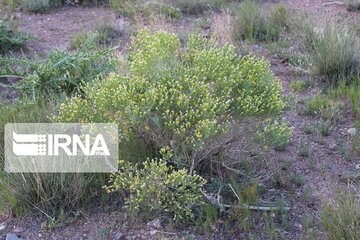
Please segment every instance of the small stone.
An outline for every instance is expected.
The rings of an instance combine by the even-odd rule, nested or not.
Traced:
[[[355,136],[357,132],[357,129],[355,128],[349,128],[347,131],[347,133],[351,136]]]
[[[17,236],[18,235],[12,234],[7,234],[5,240],[23,240]]]
[[[329,143],[329,147],[331,150],[335,150],[337,147],[337,145],[335,143],[331,143],[330,145]]]
[[[356,170],[359,170],[360,168],[360,164],[356,164],[355,167]]]
[[[24,230],[21,228],[16,228],[12,231],[15,233],[20,233]]]
[[[301,224],[297,223],[295,223],[294,226],[300,230],[304,229],[303,228],[303,226]]]
[[[1,223],[0,226],[0,231],[4,230],[6,228],[6,224],[5,223]]]
[[[161,227],[161,223],[160,219],[157,218],[147,223],[147,226],[155,229],[160,229]]]
[[[151,230],[150,233],[151,237],[152,236],[156,235],[158,231],[156,230]]]
[[[118,240],[125,239],[125,235],[123,233],[116,231],[118,232],[114,232],[113,234],[113,238],[111,239],[115,240]]]

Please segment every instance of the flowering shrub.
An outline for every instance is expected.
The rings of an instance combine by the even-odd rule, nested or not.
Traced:
[[[129,70],[126,75],[111,75],[105,80],[84,89],[85,98],[74,97],[60,107],[59,114],[54,120],[66,122],[78,121],[101,122],[115,122],[119,124],[121,141],[126,141],[131,136],[137,136],[158,149],[169,146],[174,153],[172,160],[178,166],[195,167],[198,163],[196,156],[197,152],[203,149],[207,140],[225,131],[232,117],[241,117],[278,112],[282,109],[282,103],[280,98],[281,86],[269,69],[269,63],[265,60],[250,56],[238,58],[234,47],[229,44],[219,48],[213,42],[196,35],[190,36],[184,48],[180,48],[180,41],[177,35],[164,32],[151,33],[144,29],[133,41],[127,64]]]
[[[108,192],[116,191],[120,191],[127,194],[126,205],[133,214],[145,213],[152,218],[156,215],[163,213],[168,213],[177,221],[182,221],[193,218],[192,207],[197,204],[201,204],[203,197],[201,189],[207,183],[203,178],[195,174],[190,176],[185,169],[175,171],[171,166],[168,166],[164,160],[158,160],[148,160],[143,163],[141,169],[139,165],[132,165],[124,161],[120,161],[120,168],[119,172],[111,176],[110,183],[112,184],[106,188]]]
[[[270,146],[274,148],[276,150],[284,150],[289,143],[290,143],[292,136],[292,128],[288,127],[286,123],[279,123],[276,119],[273,123],[269,123],[269,121],[262,131],[258,133],[259,138],[262,140],[265,145],[266,146]]]

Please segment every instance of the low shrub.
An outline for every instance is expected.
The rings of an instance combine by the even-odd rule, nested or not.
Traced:
[[[70,95],[80,91],[82,85],[92,82],[97,78],[105,77],[108,73],[117,71],[117,60],[112,57],[112,49],[97,50],[86,43],[80,47],[81,48],[73,52],[69,52],[57,49],[54,50],[49,53],[45,60],[28,61],[31,67],[27,71],[23,73],[23,78],[19,83],[19,87],[22,92],[33,99],[40,97],[55,98],[62,94]]]
[[[11,23],[6,21],[1,22],[3,21],[0,20],[0,53],[5,53],[11,50],[16,50],[24,46],[25,46],[26,41],[30,39],[32,37],[28,34],[26,34],[18,31],[16,27]]]
[[[314,116],[318,115],[325,119],[326,120],[335,120],[339,117],[340,111],[342,106],[340,102],[332,100],[325,96],[317,95],[315,95],[315,96],[309,99],[308,100],[306,108],[306,113],[307,115]]]
[[[170,166],[166,164],[165,160],[160,159],[146,160],[140,166],[136,165],[134,166],[124,161],[120,161],[120,168],[119,172],[113,175],[110,180],[110,186],[105,188],[110,192],[115,191],[123,192],[126,196],[126,205],[134,216],[141,216],[145,219],[152,219],[162,214],[168,214],[176,221],[182,221],[194,219],[193,207],[203,204],[203,195],[201,190],[206,182],[203,178],[195,174],[190,176],[186,169],[175,170]]]
[[[356,40],[356,35],[349,29],[332,24],[326,24],[324,27],[317,30],[311,29],[307,31],[307,42],[309,49],[310,56],[312,59],[316,74],[324,76],[331,84],[337,85],[339,81],[345,78],[347,81],[351,81],[357,73],[356,60],[356,53],[358,48]]]
[[[323,225],[326,235],[327,239],[332,240],[348,239],[351,240],[360,239],[360,231],[358,226],[360,221],[360,203],[358,198],[350,191],[345,193],[341,192],[336,196],[335,196],[334,200],[326,204],[323,208],[321,214],[322,225]]]
[[[289,144],[291,140],[292,136],[292,130],[285,122],[281,123],[275,120],[274,122],[268,122],[260,132],[257,133],[258,137],[263,143],[267,147],[269,146],[274,148],[276,150],[283,151]]]
[[[267,61],[251,56],[238,58],[233,46],[216,47],[215,43],[195,35],[190,36],[184,49],[180,49],[180,41],[177,35],[164,32],[151,33],[143,29],[133,41],[129,55],[129,59],[126,64],[129,71],[125,76],[112,75],[105,80],[84,89],[84,98],[76,97],[70,99],[60,107],[59,114],[54,119],[61,122],[83,121],[98,122],[116,122],[119,126],[123,143],[130,136],[141,139],[157,151],[164,147],[170,147],[174,154],[171,161],[180,167],[184,166],[192,169],[198,166],[202,160],[198,154],[205,146],[207,141],[224,132],[231,121],[232,117],[243,118],[241,117],[271,114],[281,111],[283,104],[280,97],[281,87],[278,81],[271,72]],[[124,149],[119,152],[128,151]]]

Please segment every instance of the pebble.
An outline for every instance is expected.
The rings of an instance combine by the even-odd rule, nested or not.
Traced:
[[[347,133],[351,136],[355,136],[357,132],[357,129],[355,128],[349,128],[347,131]]]
[[[17,235],[13,234],[7,234],[5,240],[22,240],[22,238],[19,238]]]
[[[111,239],[116,240],[120,240],[125,238],[125,235],[123,233],[116,231],[118,232],[114,232],[113,234],[113,238]]]
[[[156,235],[158,231],[156,230],[151,230],[150,233],[151,236]]]
[[[6,228],[6,224],[5,223],[1,223],[0,226],[0,231],[4,230]]]
[[[161,227],[161,223],[160,219],[157,218],[147,223],[147,226],[155,229],[160,229]]]

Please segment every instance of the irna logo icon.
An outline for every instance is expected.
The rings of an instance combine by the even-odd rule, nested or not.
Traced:
[[[12,123],[5,126],[5,170],[8,172],[112,172],[117,171],[118,149],[118,129],[116,124],[72,124],[58,123],[54,124],[48,123],[32,123],[26,124]]]

